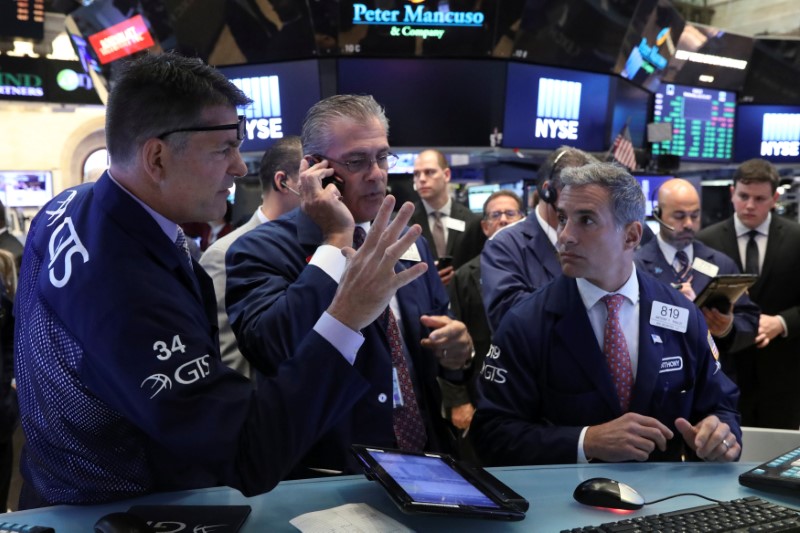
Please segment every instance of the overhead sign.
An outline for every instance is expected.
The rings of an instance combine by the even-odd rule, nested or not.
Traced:
[[[142,16],[137,15],[127,20],[112,26],[88,37],[89,41],[101,64],[105,64],[121,58],[149,48],[155,44]]]
[[[800,157],[800,113],[764,113],[762,127],[762,135],[760,155],[766,157],[776,156],[783,157]]]
[[[546,78],[540,78],[537,102],[537,115],[535,129],[535,138],[578,140],[578,133],[582,85],[580,82]]]
[[[246,140],[252,141],[256,139],[274,139],[283,137],[279,80],[277,75],[242,78],[234,78],[229,80],[249,97],[254,102],[245,109],[246,125]]]
[[[353,12],[352,23],[358,25],[391,25],[390,35],[396,37],[415,37],[441,39],[448,28],[465,27],[481,28],[487,16],[481,11],[450,11],[447,4],[434,10],[427,9],[419,0],[412,0],[411,4],[404,5],[402,9],[369,9],[366,4],[358,3],[353,4]]]

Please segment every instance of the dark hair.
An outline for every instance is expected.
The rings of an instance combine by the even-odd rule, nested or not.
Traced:
[[[287,177],[292,178],[298,174],[300,162],[303,156],[301,140],[299,136],[286,136],[279,139],[266,151],[262,157],[259,169],[259,176],[261,183],[262,191],[266,192],[272,190],[278,190],[274,182],[274,176],[277,172],[282,171],[286,173]]]
[[[7,223],[6,218],[6,210],[5,206],[1,200],[0,203],[0,228],[2,228],[6,227]]]
[[[640,185],[626,169],[619,165],[610,163],[592,163],[587,165],[565,169],[561,174],[561,178],[565,187],[581,187],[589,185],[597,185],[607,189],[611,202],[611,208],[617,227],[621,228],[634,221],[643,222],[645,211],[645,198]]]
[[[773,195],[777,190],[780,178],[777,170],[774,165],[763,159],[755,158],[743,162],[735,171],[733,177],[734,185],[738,182],[747,185],[753,183],[770,183]]]
[[[389,124],[383,108],[369,95],[335,95],[319,101],[308,110],[303,123],[301,136],[303,148],[310,154],[317,154],[324,155],[333,142],[331,127],[336,120],[347,119],[359,122],[366,122],[373,118],[377,119],[383,127],[388,137],[389,131]]]
[[[549,185],[550,189],[558,190],[562,188],[560,177],[561,173],[565,168],[574,167],[579,167],[591,163],[595,163],[599,162],[594,156],[582,150],[563,145],[550,153],[538,170],[537,175],[537,189],[541,191],[546,181],[552,181]]]
[[[449,165],[448,161],[445,155],[440,151],[436,149],[426,149],[419,153],[430,152],[436,155],[437,163],[442,170],[448,169]]]
[[[499,197],[505,196],[513,199],[518,205],[518,209],[522,214],[523,210],[523,203],[521,198],[517,194],[510,190],[505,189],[501,189],[492,193],[487,199],[484,203],[483,208],[483,218],[486,218],[487,214],[487,208],[490,202]]]
[[[113,82],[107,105],[106,120],[106,142],[111,162],[124,165],[130,161],[140,146],[146,141],[172,129],[198,126],[199,115],[207,108],[217,106],[244,106],[252,102],[249,98],[215,69],[196,58],[189,58],[171,52],[157,55],[144,54],[122,65],[120,73]],[[170,137],[170,142],[185,142],[186,137],[177,134]]]

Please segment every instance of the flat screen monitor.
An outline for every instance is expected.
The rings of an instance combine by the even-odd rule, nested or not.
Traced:
[[[752,105],[741,105],[738,110],[737,119],[735,151],[736,161],[743,161],[753,158],[762,158],[777,163],[800,163],[800,106]]]
[[[616,136],[623,128],[626,123],[629,128],[629,133],[634,147],[641,148],[645,146],[647,126],[652,108],[653,94],[646,90],[622,78],[611,77],[611,91],[614,104],[612,108],[611,125],[608,140],[609,147]]]
[[[241,152],[263,152],[273,144],[276,139],[288,135],[300,135],[305,114],[312,105],[320,100],[321,92],[317,59],[287,62],[256,65],[245,65],[233,67],[219,67],[220,71],[249,97],[253,100],[252,104],[243,110],[246,118],[246,134],[241,148]]]
[[[519,16],[514,18],[517,28],[512,34],[513,38],[509,53],[505,57],[531,62],[609,73],[613,70],[637,2],[599,2],[591,0],[524,0],[521,14],[512,7],[520,1],[504,3],[502,12],[512,11]]]
[[[633,174],[639,184],[646,199],[645,212],[645,217],[651,217],[653,209],[657,204],[657,198],[658,190],[663,183],[673,178],[675,176],[667,175]]]
[[[389,59],[343,58],[338,61],[338,94],[370,94],[385,108],[389,123],[389,144],[399,146],[488,146],[493,130],[502,128],[506,62],[493,60],[434,59]]]
[[[742,93],[742,100],[758,104],[772,104],[795,105],[800,102],[800,85],[798,81],[800,77],[800,39],[756,38]]]
[[[52,173],[48,171],[0,171],[0,198],[7,207],[41,207],[53,197]]]
[[[414,163],[418,155],[418,152],[394,152],[398,159],[398,161],[394,167],[388,170],[388,174],[409,174],[413,175],[414,167]]]
[[[496,191],[500,190],[501,186],[495,183],[496,184],[476,185],[470,186],[468,189],[468,206],[471,211],[477,213],[482,213],[484,204],[490,195]]]
[[[673,132],[672,140],[652,144],[652,154],[656,156],[665,154],[678,156],[685,161],[727,162],[732,160],[733,152],[734,127],[736,112],[736,94],[728,91],[671,84],[663,84],[656,90],[653,117],[654,122],[668,122],[672,124]]]
[[[683,31],[685,22],[671,0],[641,0],[638,4],[630,23],[615,69],[622,77],[628,79],[653,92],[660,82],[661,77],[677,48],[677,44]]]
[[[746,70],[753,48],[754,42],[752,37],[732,33],[710,26],[687,22],[678,42],[676,53],[670,60],[662,78],[662,82],[718,88],[734,91],[740,91],[745,80]]]
[[[481,2],[470,0],[361,0],[340,0],[339,5],[338,45],[340,54],[357,56],[408,57],[412,56],[429,57],[489,57],[494,43],[496,14],[502,0],[485,0]]]
[[[502,145],[509,148],[554,149],[565,144],[589,151],[600,151],[607,148],[609,110],[613,107],[610,97],[610,76],[549,67],[510,63],[508,69],[506,104]]]

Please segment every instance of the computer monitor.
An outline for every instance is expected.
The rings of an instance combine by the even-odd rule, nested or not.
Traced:
[[[637,4],[615,67],[615,72],[650,91],[655,91],[670,60],[675,53],[677,44],[684,29],[685,21],[671,0],[641,0]]]
[[[343,58],[338,61],[338,94],[371,94],[385,109],[389,122],[389,141],[392,146],[443,146],[447,147],[488,146],[492,132],[497,128],[502,131],[503,107],[505,88],[505,62],[492,60],[440,59],[387,59]]]
[[[652,144],[652,156],[673,155],[687,161],[718,162],[728,162],[732,160],[733,154],[734,127],[736,112],[736,94],[729,91],[672,84],[661,84],[656,91],[653,112],[653,122],[668,122],[672,124],[673,132],[672,140]]]
[[[468,189],[468,206],[471,211],[477,213],[482,213],[484,204],[490,195],[501,189],[500,185],[495,183],[496,184],[476,185],[470,186]]]
[[[549,67],[510,63],[508,69],[504,126],[502,145],[509,148],[527,148],[551,150],[565,144],[588,151],[600,151],[607,148],[608,129],[608,116],[610,105],[610,76]]]
[[[782,38],[759,37],[754,40],[754,47],[749,63],[742,93],[742,100],[756,104],[767,104],[794,105],[800,102],[800,85],[798,81],[800,77],[800,39],[794,38]]]
[[[743,161],[753,158],[762,158],[777,163],[800,163],[800,106],[756,105],[741,105],[737,117],[735,151],[736,161]]]
[[[304,117],[309,108],[321,98],[320,80],[317,60],[304,60],[278,63],[220,67],[219,71],[223,74],[253,100],[252,104],[243,110],[246,117],[246,134],[241,148],[241,152],[257,152],[262,153],[274,143],[276,139],[288,135],[300,135]]]
[[[6,207],[41,207],[53,197],[52,173],[48,171],[0,171],[0,197]]]
[[[645,210],[645,217],[652,217],[653,208],[657,205],[657,198],[658,190],[664,182],[674,178],[674,176],[668,175],[634,174],[634,176],[639,184],[646,199]]]

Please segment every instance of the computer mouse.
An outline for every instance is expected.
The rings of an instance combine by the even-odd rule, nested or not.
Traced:
[[[580,503],[591,506],[615,509],[630,510],[640,509],[645,503],[643,498],[632,487],[620,482],[606,478],[591,478],[578,485],[573,494],[574,499]]]
[[[154,533],[154,531],[143,518],[131,513],[125,512],[113,512],[102,517],[94,524],[94,533]]]

